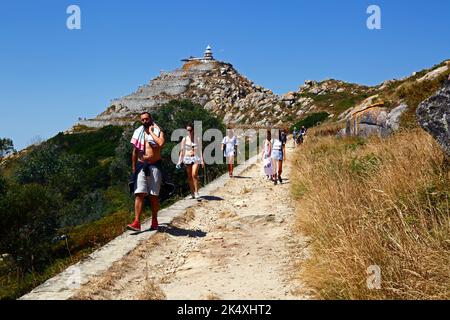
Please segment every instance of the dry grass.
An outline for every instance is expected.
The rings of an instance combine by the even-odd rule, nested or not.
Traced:
[[[172,226],[179,227],[185,226],[188,222],[192,221],[195,217],[195,210],[192,208],[188,208],[183,214],[174,218],[171,223]]]
[[[308,133],[309,136],[313,136],[317,137],[324,136],[328,136],[332,135],[335,136],[341,129],[345,128],[345,122],[330,122],[319,126],[311,128]]]
[[[158,285],[151,281],[148,281],[147,285],[144,288],[142,292],[138,295],[137,300],[162,300],[166,299],[166,295],[164,293]]]
[[[318,298],[327,299],[450,299],[450,250],[449,227],[450,175],[441,150],[432,138],[419,128],[399,133],[383,141],[376,138],[367,141],[356,139],[336,139],[332,137],[312,137],[296,156],[296,168],[293,172],[292,193],[297,202],[297,230],[311,238],[311,258],[301,268],[301,276],[315,292]],[[377,264],[381,269],[381,288],[370,290],[367,285],[368,267]]]
[[[215,293],[211,293],[207,295],[205,299],[206,300],[222,300],[219,295],[218,295]]]

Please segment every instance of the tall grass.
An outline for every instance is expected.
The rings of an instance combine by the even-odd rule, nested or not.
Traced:
[[[374,138],[369,140],[336,138],[310,135],[310,140],[297,152],[293,174],[292,193],[297,202],[296,228],[311,238],[311,258],[301,266],[300,275],[320,299],[450,299],[450,244],[449,231],[450,173],[441,150],[431,137],[418,128],[396,134],[385,141]],[[378,265],[381,271],[381,289],[369,289],[367,283],[369,266]]]

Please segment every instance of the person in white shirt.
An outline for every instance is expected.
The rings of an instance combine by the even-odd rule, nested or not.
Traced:
[[[272,141],[271,135],[271,131],[267,130],[266,138],[264,141],[262,151],[262,158],[264,174],[266,175],[267,179],[272,179],[273,175],[273,170],[272,172],[273,165],[271,155],[272,150],[272,146],[271,139]]]
[[[273,171],[273,180],[275,185],[276,185],[278,180],[281,184],[282,182],[282,176],[281,178],[282,172],[283,161],[285,158],[285,140],[283,136],[282,130],[278,130],[278,137],[273,139],[272,142],[272,158],[274,162]]]
[[[235,137],[234,132],[231,128],[227,128],[227,136],[225,136],[222,142],[222,150],[224,153],[224,157],[226,158],[226,162],[228,165],[229,176],[233,178],[233,169],[234,159],[236,151],[236,147],[238,146],[238,140],[236,136]]]

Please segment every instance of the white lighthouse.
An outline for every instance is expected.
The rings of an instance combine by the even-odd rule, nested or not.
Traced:
[[[206,49],[204,54],[204,58],[202,59],[207,60],[214,60],[213,56],[212,49],[209,44]]]
[[[194,57],[192,56],[188,58],[182,60],[182,61],[187,62],[193,61],[208,62],[216,60],[214,59],[212,49],[210,45],[208,45],[204,53],[204,56],[200,58],[201,57]]]

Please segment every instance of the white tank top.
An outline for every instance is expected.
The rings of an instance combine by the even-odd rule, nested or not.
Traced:
[[[272,146],[273,150],[282,150],[282,142],[278,139],[274,139],[272,142]]]

